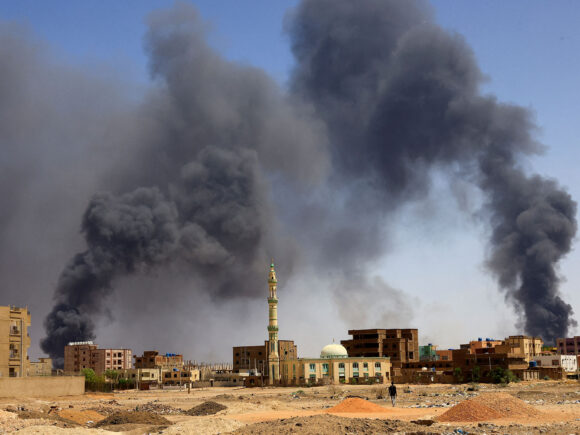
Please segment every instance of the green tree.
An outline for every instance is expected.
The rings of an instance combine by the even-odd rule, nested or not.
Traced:
[[[506,385],[512,382],[518,382],[519,380],[513,373],[511,370],[508,370],[501,367],[496,367],[489,373],[494,382],[497,383]]]
[[[119,379],[120,375],[120,372],[115,370],[109,369],[107,370],[106,370],[104,374],[106,379],[108,379],[115,383],[117,383]]]
[[[473,382],[477,382],[480,380],[481,374],[481,369],[479,366],[475,366],[472,371],[471,376]]]
[[[80,372],[85,376],[85,380],[89,382],[95,382],[97,381],[97,377],[93,369],[87,368],[84,369]]]
[[[463,376],[462,371],[460,367],[456,367],[454,370],[453,374],[457,382],[459,382],[459,383],[463,381]]]

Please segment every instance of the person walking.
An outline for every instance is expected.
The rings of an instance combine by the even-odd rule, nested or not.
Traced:
[[[392,404],[393,408],[396,404],[397,390],[395,385],[394,382],[394,380],[390,386],[389,385],[388,392],[391,399]]]

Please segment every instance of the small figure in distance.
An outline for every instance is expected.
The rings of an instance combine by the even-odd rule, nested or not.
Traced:
[[[396,403],[397,391],[397,390],[393,380],[392,383],[389,387],[388,390],[389,395],[391,399],[392,405],[394,407]]]

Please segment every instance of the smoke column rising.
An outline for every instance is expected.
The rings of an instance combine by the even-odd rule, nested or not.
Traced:
[[[494,97],[480,95],[479,86],[483,78],[471,51],[460,36],[443,30],[432,22],[428,9],[423,2],[378,0],[359,2],[324,0],[304,0],[293,14],[288,26],[297,63],[292,82],[294,92],[314,104],[327,126],[333,146],[331,151],[338,185],[364,179],[375,195],[375,201],[365,200],[360,209],[378,216],[426,193],[430,184],[430,169],[435,168],[446,170],[451,177],[463,177],[479,186],[487,199],[483,211],[489,216],[492,230],[488,266],[520,316],[526,333],[542,336],[548,343],[566,335],[569,327],[575,325],[571,306],[561,299],[558,289],[557,263],[569,251],[576,232],[576,202],[554,182],[536,175],[528,176],[519,168],[518,162],[523,156],[539,152],[540,148],[533,138],[534,126],[529,112],[520,107],[498,103]]]
[[[55,306],[45,322],[47,336],[41,346],[55,359],[61,358],[65,342],[94,337],[95,322],[105,310],[107,298],[121,277],[167,267],[180,267],[204,282],[199,290],[214,298],[259,296],[263,287],[263,264],[272,254],[290,266],[304,256],[319,270],[336,273],[341,282],[337,292],[370,291],[390,287],[369,277],[369,268],[386,254],[388,238],[389,215],[410,201],[421,201],[429,192],[433,170],[445,171],[450,178],[478,185],[486,199],[482,209],[491,224],[488,266],[520,316],[526,331],[552,341],[573,326],[572,309],[559,296],[557,263],[570,249],[576,230],[576,204],[555,181],[524,173],[519,164],[528,156],[542,151],[534,139],[534,124],[528,111],[481,94],[482,76],[472,52],[459,35],[446,32],[434,23],[428,6],[421,1],[351,0],[304,0],[289,14],[286,23],[296,63],[286,95],[263,71],[224,60],[205,43],[205,27],[192,7],[178,3],[174,8],[151,15],[146,42],[154,85],[127,130],[144,131],[131,143],[132,157],[118,168],[112,192],[94,195],[85,212],[81,229],[88,249],[74,256],[62,273],[55,293]],[[276,208],[274,194],[283,192],[286,207]],[[392,289],[388,293],[401,300],[400,293]],[[294,247],[286,236],[295,234]]]

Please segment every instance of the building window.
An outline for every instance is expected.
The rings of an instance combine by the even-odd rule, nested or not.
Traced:
[[[339,363],[339,367],[340,369],[344,369],[345,368],[345,364],[343,363]]]
[[[364,369],[368,369],[368,363],[364,362],[366,363],[363,363],[363,367]]]
[[[314,363],[310,363],[312,364],[309,364],[309,367],[311,372],[315,371],[316,368]]]
[[[353,365],[353,369],[358,369],[359,367],[358,362],[354,362]]]
[[[329,367],[328,363],[323,363],[322,367],[323,371],[323,372],[328,373]]]
[[[381,366],[381,363],[379,362],[375,362],[375,368],[379,368],[380,370]]]

